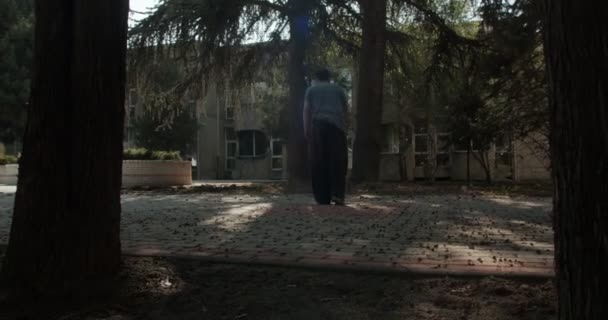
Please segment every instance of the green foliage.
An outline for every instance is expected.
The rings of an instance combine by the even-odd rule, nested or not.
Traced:
[[[19,163],[18,162],[18,158],[14,156],[10,155],[6,155],[4,156],[0,156],[0,165],[15,164]]]
[[[454,144],[459,145],[467,145],[471,140],[476,149],[484,152],[490,149],[492,145],[501,135],[505,133],[505,128],[500,125],[500,112],[498,112],[485,103],[477,93],[472,90],[468,91],[463,91],[460,96],[455,99],[448,109],[449,113],[447,124]]]
[[[184,156],[191,154],[196,150],[196,137],[199,127],[199,123],[195,116],[191,112],[165,109],[155,114],[147,111],[133,122],[133,127],[137,146],[153,150],[177,150]],[[171,119],[170,123],[165,119]]]
[[[454,71],[458,93],[450,102],[449,123],[453,132],[462,132],[461,136],[471,136],[478,143],[485,147],[506,135],[516,138],[523,137],[534,131],[542,131],[548,122],[548,111],[547,94],[540,25],[539,14],[529,0],[518,2],[519,8],[495,1],[480,7],[485,20],[480,27],[478,36],[484,44],[461,57],[455,66]]]
[[[30,84],[30,68],[33,52],[33,26],[34,18],[32,0],[0,0],[0,141],[11,143],[20,138],[23,132],[25,123],[25,109],[29,98]]]
[[[132,149],[127,149],[123,151],[123,160],[153,160],[176,161],[182,161],[179,151],[151,151],[145,148],[134,148]]]

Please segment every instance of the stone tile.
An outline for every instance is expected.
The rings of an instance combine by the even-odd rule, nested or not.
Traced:
[[[553,234],[548,213],[551,209],[551,200],[547,198],[517,198],[482,196],[475,197],[450,195],[382,196],[350,196],[347,207],[315,206],[308,195],[272,196],[196,194],[126,193],[122,196],[123,208],[121,232],[124,253],[139,255],[172,255],[229,262],[292,265],[323,267],[345,267],[357,269],[431,273],[518,275],[551,275],[553,271]],[[6,242],[8,238],[14,193],[8,191],[0,199],[0,242]]]

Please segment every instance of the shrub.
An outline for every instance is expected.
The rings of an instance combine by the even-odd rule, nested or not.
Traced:
[[[147,149],[143,148],[133,148],[131,149],[125,149],[123,152],[123,159],[126,160],[149,160],[149,152]]]
[[[8,155],[4,155],[6,156],[0,156],[0,165],[15,164],[19,163],[18,162],[18,158],[14,156]]]
[[[151,159],[154,160],[178,160],[176,161],[182,160],[180,156],[180,152],[178,151],[155,151],[151,153]]]
[[[159,119],[146,112],[133,121],[133,129],[136,145],[152,150],[175,150],[179,151],[184,155],[191,154],[196,148],[196,140],[199,124],[195,115],[188,111],[182,111],[174,116],[175,110],[165,110],[162,114]]]
[[[123,160],[151,160],[182,161],[179,151],[151,151],[144,148],[133,148],[124,150],[123,155]]]

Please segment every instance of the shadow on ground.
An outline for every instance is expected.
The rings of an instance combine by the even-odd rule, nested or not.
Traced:
[[[550,281],[510,280],[489,277],[483,278],[420,278],[362,273],[309,271],[297,269],[211,264],[193,260],[127,257],[120,279],[120,288],[111,298],[72,305],[61,302],[27,302],[1,309],[0,319],[123,320],[148,319],[152,320],[177,319],[187,320],[210,319],[310,320],[321,319],[499,319],[555,319],[554,289]]]

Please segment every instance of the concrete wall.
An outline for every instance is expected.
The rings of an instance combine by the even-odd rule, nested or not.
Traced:
[[[192,169],[190,161],[156,161],[134,160],[123,161],[122,182],[122,187],[145,186],[169,186],[192,185]]]
[[[467,152],[452,152],[451,157],[450,178],[453,180],[466,180],[467,176]],[[486,180],[486,174],[483,167],[477,159],[471,154],[470,159],[470,172],[472,180]],[[490,167],[493,178],[495,175],[495,169],[494,157],[490,157]]]
[[[237,159],[236,172],[241,179],[266,180],[271,179],[271,161],[269,156],[264,158],[247,159],[245,158],[241,159]]]
[[[382,154],[380,160],[379,180],[384,181],[400,181],[401,179],[400,159],[401,155],[399,154]]]
[[[16,185],[17,184],[18,176],[18,171],[19,167],[18,164],[12,164],[8,165],[0,165],[0,184],[12,185]]]
[[[264,129],[255,109],[240,107],[253,103],[247,95],[240,99],[234,99],[235,109],[235,119],[226,119],[225,106],[219,96],[215,85],[210,85],[207,95],[202,101],[201,110],[203,126],[200,130],[198,136],[198,175],[197,179],[230,179],[259,180],[280,179],[284,178],[283,172],[272,171],[272,158],[270,146],[268,146],[268,152],[265,157],[247,158],[241,158],[237,157],[235,170],[229,172],[225,170],[226,166],[226,128],[232,128],[237,132],[241,130],[258,130],[264,132],[270,144],[270,135]],[[284,156],[284,167],[286,162]]]
[[[541,134],[534,134],[527,138],[513,143],[513,152],[503,155],[502,159],[497,158],[494,147],[489,154],[490,169],[493,180],[498,181],[514,180],[518,181],[533,180],[546,180],[551,178],[549,167],[550,163],[546,153],[541,146],[547,147],[547,143]],[[408,146],[400,146],[401,154],[382,154],[379,171],[380,181],[397,181],[405,179],[410,180],[424,178],[424,168],[415,167],[415,160],[411,140]],[[438,178],[448,178],[452,180],[466,180],[467,172],[467,152],[451,151],[450,156],[450,165],[439,170],[436,176]],[[477,159],[471,155],[470,164],[471,179],[476,180],[485,180],[486,176],[483,168]],[[399,157],[404,158],[406,165],[405,170],[400,170]]]
[[[203,126],[199,129],[198,136],[198,146],[197,175],[196,179],[221,179],[223,172],[218,170],[218,166],[223,169],[223,163],[221,163],[221,157],[224,151],[224,131],[222,118],[224,109],[219,107],[216,86],[212,84],[209,87],[207,95],[202,100],[198,102],[199,116]]]
[[[539,133],[531,134],[528,138],[516,142],[514,145],[515,153],[515,175],[517,180],[543,180],[551,178],[550,167],[550,160],[547,153],[543,148],[547,148],[548,144],[546,137]]]

